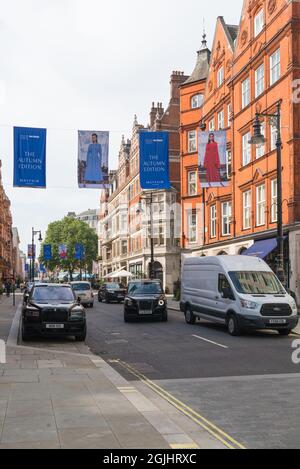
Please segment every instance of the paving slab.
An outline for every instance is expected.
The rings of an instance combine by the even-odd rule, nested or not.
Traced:
[[[2,436],[0,440],[1,444],[14,443],[43,442],[43,441],[59,443],[58,435],[54,417],[50,416],[29,416],[31,417],[11,418],[6,418],[3,427]]]
[[[109,428],[107,423],[100,411],[96,405],[94,406],[84,407],[80,406],[72,407],[74,406],[66,407],[55,407],[54,410],[57,428],[61,430],[62,429],[82,428],[89,427],[100,428],[106,430]]]
[[[6,415],[7,418],[17,418],[41,416],[53,416],[53,408],[51,400],[41,399],[43,400],[36,400],[38,399],[30,401],[10,401],[8,404]]]
[[[85,428],[79,427],[81,428],[73,428],[69,429],[59,430],[59,438],[61,443],[61,447],[65,449],[117,449],[121,448],[120,444],[117,439],[114,435],[111,430],[103,430],[97,427]]]

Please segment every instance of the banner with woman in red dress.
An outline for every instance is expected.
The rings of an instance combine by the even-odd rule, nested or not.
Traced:
[[[226,131],[214,131],[209,132],[199,132],[199,173],[201,185],[202,188],[221,187],[226,187],[229,183],[229,174],[227,156],[227,144]]]

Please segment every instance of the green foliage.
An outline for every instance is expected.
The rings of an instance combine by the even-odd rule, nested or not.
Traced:
[[[98,252],[98,237],[94,230],[92,229],[85,223],[72,217],[65,217],[63,220],[54,222],[49,225],[47,231],[43,245],[52,244],[52,261],[44,261],[43,256],[43,246],[40,261],[52,272],[58,268],[64,271],[68,271],[71,277],[75,271],[86,267],[90,274],[92,271],[92,262],[97,258]],[[85,249],[85,258],[82,262],[75,259],[75,247],[77,243],[83,245]],[[67,258],[63,260],[59,258],[59,245],[66,244],[68,253]]]

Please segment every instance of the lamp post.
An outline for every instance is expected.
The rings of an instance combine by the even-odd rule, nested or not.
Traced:
[[[35,236],[39,234],[39,242],[42,242],[43,240],[42,235],[40,230],[38,231],[36,231],[33,227],[32,229],[32,256],[31,275],[31,281],[34,282],[35,272],[35,259],[36,255],[35,250],[35,240],[34,242]]]
[[[154,251],[154,246],[153,225],[153,194],[151,191],[150,193],[145,195],[142,199],[145,200],[146,204],[150,206],[150,247],[151,255],[150,253],[151,258],[150,263],[150,279],[153,280],[155,279],[155,273],[154,266],[155,262]]]
[[[260,117],[265,117],[269,118],[273,126],[276,127],[277,136],[276,140],[277,160],[277,231],[278,251],[277,276],[284,286],[285,284],[284,255],[284,244],[283,221],[283,214],[282,207],[283,203],[282,184],[282,149],[281,126],[281,107],[282,101],[280,100],[276,106],[276,111],[274,114],[264,113],[258,113],[257,111],[253,127],[253,136],[249,142],[250,144],[255,145],[264,144],[266,141],[264,136],[261,132],[261,126]]]

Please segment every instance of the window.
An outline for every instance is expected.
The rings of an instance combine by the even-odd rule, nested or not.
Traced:
[[[189,153],[193,153],[197,151],[197,136],[196,131],[190,131],[188,134],[188,151]]]
[[[215,131],[215,123],[214,118],[210,120],[209,123],[209,131]]]
[[[251,136],[250,131],[242,136],[242,148],[243,162],[243,166],[245,166],[251,162],[251,146],[249,142],[251,138]]]
[[[264,13],[262,9],[256,14],[256,15],[254,18],[254,37],[258,36],[262,31],[264,27]]]
[[[271,221],[272,223],[276,223],[278,219],[278,188],[277,179],[275,179],[271,181]]]
[[[262,64],[255,72],[255,96],[256,98],[261,95],[264,91],[264,64]]]
[[[216,238],[217,230],[217,212],[216,205],[213,205],[210,209],[210,228],[211,238]]]
[[[270,130],[271,136],[271,151],[275,150],[276,149],[277,137],[277,127],[272,125],[271,126]]]
[[[265,189],[265,184],[262,185],[257,187],[256,192],[256,222],[257,226],[261,226],[265,225],[265,208],[266,204]]]
[[[193,196],[197,195],[197,175],[196,171],[192,171],[188,172],[188,194],[189,196]]]
[[[196,213],[192,212],[194,213],[190,213],[188,217],[188,239],[190,244],[195,244],[197,241],[197,217]]]
[[[222,111],[218,113],[218,130],[223,130],[225,127],[225,125],[224,112],[222,109]]]
[[[193,109],[200,108],[203,103],[204,97],[202,94],[200,94],[193,96],[191,99],[191,108]]]
[[[230,150],[227,150],[226,153],[226,167],[227,179],[230,180],[232,175],[232,154]]]
[[[265,155],[265,144],[259,144],[261,145],[256,145],[256,157],[257,159],[260,158]],[[261,132],[264,137],[265,137],[266,129],[265,123],[264,121],[261,125]]]
[[[247,191],[243,193],[243,230],[250,229],[251,225],[251,191]]]
[[[251,99],[250,86],[250,78],[248,77],[247,79],[242,82],[242,107],[243,109],[250,104]]]
[[[222,85],[224,81],[224,68],[222,67],[218,70],[217,77],[217,85],[218,87]]]
[[[270,84],[271,86],[279,80],[281,72],[280,69],[280,49],[277,49],[274,54],[271,55],[270,60]]]
[[[230,234],[231,217],[232,213],[232,209],[231,202],[224,202],[226,203],[222,203],[222,236],[229,236]]]
[[[227,107],[227,124],[229,128],[231,125],[231,121],[232,107],[230,103]]]
[[[235,300],[235,297],[229,282],[225,275],[221,274],[219,275],[218,284],[218,289],[219,293],[223,294],[223,298],[225,294],[226,296],[226,298],[229,299]]]

